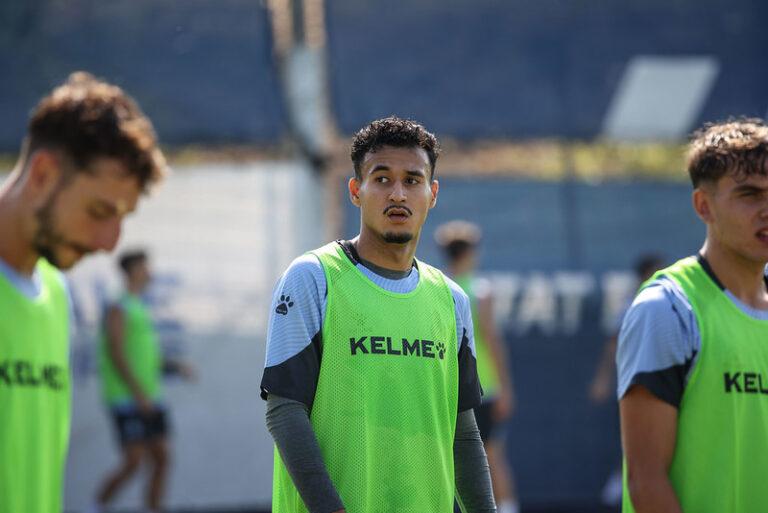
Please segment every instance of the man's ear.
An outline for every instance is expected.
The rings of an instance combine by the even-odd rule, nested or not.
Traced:
[[[360,201],[359,197],[360,187],[361,184],[357,178],[353,176],[349,179],[348,184],[348,189],[350,197],[351,202],[356,206],[360,207]]]
[[[713,191],[705,186],[700,186],[695,189],[692,194],[692,201],[693,207],[696,213],[702,220],[704,222],[708,224],[714,221],[711,205]]]
[[[438,180],[434,179],[436,180],[432,180],[431,187],[430,185],[431,189],[432,199],[430,204],[430,208],[432,208],[436,206],[439,189],[439,184]]]
[[[29,193],[29,197],[36,207],[45,203],[54,190],[58,185],[61,179],[62,171],[59,161],[54,153],[49,150],[43,149],[39,149],[32,153],[29,158],[24,179],[24,190]]]

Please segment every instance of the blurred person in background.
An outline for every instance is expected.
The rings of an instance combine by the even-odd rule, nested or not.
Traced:
[[[148,258],[144,250],[128,251],[120,256],[119,263],[125,282],[125,291],[107,311],[99,354],[99,364],[104,398],[111,416],[122,453],[118,467],[108,474],[98,491],[93,511],[100,512],[136,472],[144,460],[149,464],[150,473],[145,496],[145,507],[153,513],[162,511],[162,502],[169,466],[168,411],[162,400],[161,382],[163,373],[176,373],[188,379],[193,379],[193,369],[183,362],[164,360],[151,314],[142,297],[151,280]]]
[[[765,511],[768,500],[765,472],[768,466],[768,281],[766,274],[768,244],[768,128],[760,120],[741,120],[709,125],[695,133],[689,148],[688,169],[694,190],[692,195],[694,211],[706,226],[706,237],[700,252],[656,273],[638,294],[625,317],[619,337],[617,352],[618,386],[625,467],[624,512],[711,513]]]
[[[112,250],[118,242],[123,218],[135,209],[140,195],[165,173],[166,164],[157,144],[153,127],[133,100],[119,88],[83,72],[76,73],[40,101],[32,114],[17,165],[0,189],[0,413],[0,510],[4,513],[60,513],[62,509],[62,483],[69,436],[71,394],[69,360],[70,315],[71,303],[62,271],[71,268],[87,253]]]
[[[484,443],[491,472],[494,494],[499,513],[519,513],[519,508],[512,472],[506,458],[504,423],[511,417],[514,407],[514,392],[505,349],[495,323],[493,305],[493,295],[490,282],[474,275],[477,264],[477,250],[482,234],[478,225],[457,219],[439,226],[435,233],[435,240],[442,249],[448,264],[448,273],[469,297],[473,322],[478,374],[483,393],[482,403],[474,411],[481,437]]]
[[[625,313],[630,306],[635,294],[633,294],[618,318],[615,331],[607,339],[604,344],[595,374],[590,384],[588,394],[591,401],[595,404],[602,404],[615,397],[615,364],[618,335]],[[662,257],[652,252],[639,257],[633,267],[636,280],[635,291],[659,269],[664,265]],[[620,506],[622,497],[622,472],[620,464],[608,478],[601,493],[601,500],[603,504],[610,506]],[[613,429],[618,433],[618,403],[612,399],[610,403],[613,414],[611,415]]]
[[[268,328],[266,364],[261,384],[263,398],[267,400],[266,423],[276,445],[272,511],[276,513],[308,512],[312,513],[394,511],[415,513],[452,511],[455,496],[468,513],[496,511],[486,457],[473,412],[480,401],[469,299],[461,288],[436,269],[414,258],[426,214],[437,202],[438,184],[434,174],[438,150],[437,139],[421,125],[395,116],[371,122],[354,136],[351,154],[355,175],[348,182],[350,199],[361,211],[360,233],[351,240],[338,240],[295,259],[275,287]]]

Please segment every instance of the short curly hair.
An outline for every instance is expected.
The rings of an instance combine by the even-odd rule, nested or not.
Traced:
[[[424,126],[415,121],[398,117],[394,115],[373,121],[355,134],[351,148],[351,159],[354,166],[355,176],[358,180],[362,179],[361,167],[365,155],[371,152],[375,152],[383,146],[406,148],[414,147],[421,148],[427,153],[430,165],[430,180],[434,177],[436,161],[440,152],[439,143],[434,135],[426,130]]]
[[[688,153],[688,172],[694,188],[698,187],[703,183],[714,183],[727,174],[731,173],[735,180],[742,180],[751,175],[767,175],[766,160],[768,156],[768,128],[762,120],[755,118],[741,118],[706,125],[693,134]]]
[[[159,148],[153,126],[133,99],[119,87],[98,79],[89,73],[80,71],[71,74],[66,82],[56,88],[39,102],[30,118],[25,146],[27,155],[41,148],[53,148],[64,152],[80,171],[87,171],[94,158],[101,157],[115,158],[125,165],[130,176],[135,176],[142,191],[161,179],[167,169],[165,158]]]
[[[434,239],[444,252],[447,258],[450,262],[454,262],[478,246],[482,237],[482,231],[480,227],[474,223],[463,220],[453,220],[439,225],[434,234]]]

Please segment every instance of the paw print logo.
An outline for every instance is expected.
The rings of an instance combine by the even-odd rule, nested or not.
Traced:
[[[289,308],[295,304],[291,300],[290,296],[286,295],[281,295],[278,306],[276,308],[275,313],[283,315],[287,315]]]
[[[439,358],[442,359],[444,358],[446,348],[443,342],[438,342],[436,346],[438,353]]]

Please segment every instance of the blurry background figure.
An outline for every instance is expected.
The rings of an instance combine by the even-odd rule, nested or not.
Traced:
[[[617,433],[619,429],[618,404],[614,396],[616,388],[615,360],[618,334],[625,314],[635,296],[634,292],[629,298],[621,314],[617,318],[614,332],[609,336],[605,342],[599,363],[589,388],[589,399],[596,404],[602,404],[610,400],[610,404],[614,414],[611,416]],[[658,270],[664,266],[664,260],[659,254],[649,253],[639,257],[635,263],[634,270],[637,281],[635,291]],[[622,497],[622,479],[621,468],[619,464],[608,478],[601,493],[601,499],[604,504],[610,506],[620,506]]]
[[[98,489],[93,512],[101,512],[123,486],[136,472],[143,461],[149,464],[149,479],[144,497],[147,510],[154,513],[162,510],[162,503],[169,463],[168,435],[169,431],[168,411],[162,400],[161,380],[163,372],[179,374],[188,379],[193,379],[193,371],[186,363],[164,360],[150,313],[143,301],[142,296],[151,280],[147,254],[142,251],[131,251],[120,255],[119,264],[125,278],[125,289],[117,301],[108,308],[104,324],[104,331],[99,350],[99,365],[102,382],[102,390],[122,453],[122,459],[118,467],[109,473]]]
[[[448,273],[470,297],[476,349],[477,368],[483,392],[483,404],[475,409],[475,416],[487,454],[492,476],[494,494],[499,513],[518,513],[519,507],[512,471],[506,460],[503,424],[512,414],[514,407],[514,393],[505,350],[496,328],[493,310],[493,296],[490,282],[473,275],[477,264],[477,247],[481,239],[481,229],[476,225],[466,221],[456,220],[440,225],[435,233],[435,239],[444,252]]]

